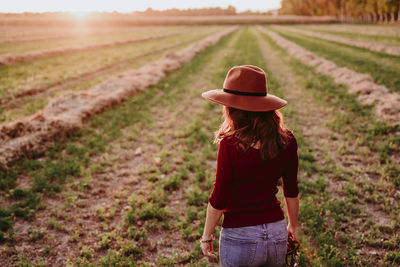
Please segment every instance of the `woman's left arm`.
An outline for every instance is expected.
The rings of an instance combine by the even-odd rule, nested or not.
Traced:
[[[232,179],[232,168],[228,153],[226,140],[225,139],[220,142],[217,160],[216,177],[213,190],[208,200],[207,212],[205,226],[203,235],[201,240],[212,240],[212,234],[222,215],[224,209],[227,205],[228,199],[229,197]],[[201,243],[201,248],[205,256],[211,257],[215,257],[215,255],[211,254],[210,251],[209,243]]]
[[[214,208],[210,203],[209,204],[208,202],[206,219],[204,231],[201,240],[211,240],[212,238],[212,234],[214,231],[217,224],[218,224],[221,217],[223,213],[223,210],[219,210]],[[211,254],[210,248],[208,243],[201,243],[201,245],[200,246],[202,250],[204,255],[210,257],[215,257],[215,255]]]

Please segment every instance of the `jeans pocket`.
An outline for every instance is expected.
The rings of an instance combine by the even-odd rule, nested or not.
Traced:
[[[287,239],[283,240],[274,241],[275,245],[276,255],[276,266],[281,266],[286,263],[285,262],[287,251]]]
[[[280,267],[285,264],[286,255],[287,251],[287,241],[283,239],[281,240],[272,240],[268,241],[268,251],[267,262],[266,266],[273,267]]]
[[[221,237],[220,242],[220,262],[222,267],[247,266],[251,266],[253,262],[257,246],[257,241],[239,239],[228,237]]]
[[[270,240],[282,240],[287,239],[288,234],[287,229],[286,222],[283,218],[283,220],[275,222],[270,224],[268,228],[268,236]]]

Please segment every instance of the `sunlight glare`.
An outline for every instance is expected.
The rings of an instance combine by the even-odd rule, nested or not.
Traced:
[[[85,20],[90,16],[91,12],[75,11],[77,12],[69,12],[70,16],[76,20],[79,21],[83,21]]]

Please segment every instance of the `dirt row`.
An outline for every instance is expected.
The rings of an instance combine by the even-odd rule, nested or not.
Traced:
[[[162,28],[164,27],[150,26],[146,27],[134,26],[130,27],[116,26],[93,27],[89,26],[82,27],[82,25],[66,26],[44,25],[46,26],[24,24],[23,26],[9,25],[2,25],[0,28],[0,44],[9,43],[14,43],[35,42],[42,41],[65,38],[74,38],[98,36],[116,34],[131,34],[132,32],[147,31],[158,28]]]
[[[282,37],[278,34],[262,27],[258,27],[259,30],[272,38],[278,45],[287,50],[290,55],[309,66],[315,67],[317,72],[325,74],[333,77],[336,83],[340,83],[349,86],[349,92],[353,94],[358,94],[358,100],[364,104],[375,104],[377,117],[392,122],[400,122],[400,94],[390,92],[385,86],[375,84],[370,75],[359,73],[345,67],[340,67],[331,61],[322,58],[292,42]]]
[[[16,44],[38,42],[43,42],[51,40],[56,40],[74,38],[84,38],[93,37],[104,36],[121,33],[130,33],[139,29],[136,27],[131,27],[128,29],[123,28],[93,29],[87,29],[85,30],[73,28],[63,29],[58,28],[51,29],[47,28],[47,29],[40,28],[40,30],[45,30],[45,33],[38,31],[38,27],[34,27],[30,28],[25,26],[23,28],[17,27],[8,26],[7,29],[9,31],[0,31],[0,35],[3,36],[4,40],[0,40],[0,44]],[[16,32],[21,33],[17,35],[11,35]],[[60,34],[61,31],[64,34]]]
[[[60,35],[45,37],[34,38],[26,39],[18,39],[6,40],[0,41],[0,44],[17,44],[26,43],[39,42],[43,42],[51,40],[55,40],[71,38],[78,38],[82,37],[81,35],[77,34],[68,34],[64,35]],[[85,38],[94,36],[98,36],[100,34],[94,33],[90,34],[87,34],[84,36]],[[110,34],[111,33],[107,33],[103,35]]]
[[[318,38],[332,41],[340,43],[367,49],[379,52],[381,52],[397,56],[400,55],[400,48],[394,46],[386,45],[375,43],[363,41],[354,40],[344,37],[327,34],[303,30],[291,27],[287,27],[275,26],[276,28],[286,30],[304,35]]]
[[[4,125],[0,126],[0,168],[6,168],[13,162],[17,160],[22,156],[28,155],[33,152],[41,153],[46,150],[47,146],[52,143],[55,138],[60,138],[61,135],[66,136],[75,131],[82,128],[85,120],[94,114],[98,113],[110,106],[120,102],[136,92],[155,84],[161,79],[165,77],[167,73],[180,67],[184,62],[188,62],[198,53],[207,47],[216,43],[219,39],[235,30],[238,27],[231,27],[204,39],[177,52],[169,53],[163,58],[147,64],[139,69],[129,70],[111,78],[95,86],[84,92],[69,93],[53,100],[42,110],[32,115]]]
[[[183,32],[179,32],[175,33],[165,34],[154,36],[150,36],[142,38],[119,41],[116,41],[98,44],[87,45],[83,46],[67,47],[62,47],[54,49],[45,50],[39,51],[29,52],[22,54],[6,54],[0,56],[0,65],[9,65],[17,63],[22,62],[41,59],[49,57],[62,55],[79,52],[100,49],[122,45],[135,43],[164,38],[173,36],[183,34]]]
[[[311,26],[307,26],[307,28],[313,29],[326,30],[340,32],[353,33],[369,35],[395,36],[400,36],[400,29],[397,25],[373,24],[368,25],[364,24],[331,24],[319,25],[315,24]]]
[[[8,91],[6,96],[5,96],[0,100],[0,104],[2,108],[6,109],[19,104],[20,102],[21,106],[26,99],[26,97],[39,96],[43,96],[43,94],[48,94],[64,90],[68,87],[75,84],[94,79],[111,71],[119,69],[130,64],[134,61],[173,49],[180,46],[191,43],[199,38],[195,38],[190,40],[158,49],[141,55],[130,58],[125,59],[117,63],[102,67],[93,71],[87,72],[81,75],[69,78],[52,84],[35,87],[18,92]]]

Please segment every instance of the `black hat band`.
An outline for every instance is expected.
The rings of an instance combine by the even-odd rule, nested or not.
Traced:
[[[245,92],[233,90],[225,89],[223,89],[224,92],[236,95],[254,96],[265,96],[268,94],[265,92],[259,92],[261,93],[253,92]]]

